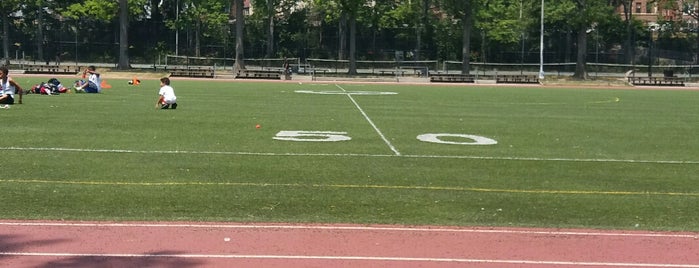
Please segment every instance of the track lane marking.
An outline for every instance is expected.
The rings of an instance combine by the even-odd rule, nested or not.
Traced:
[[[103,254],[91,253],[71,253],[27,252],[0,252],[0,256],[18,256],[41,257],[98,257],[103,258],[107,257],[120,258],[187,258],[232,259],[284,259],[309,260],[381,261],[404,262],[445,262],[499,264],[555,265],[575,266],[626,267],[660,267],[683,268],[699,268],[698,264],[633,263],[615,262],[590,262],[568,261],[511,260],[487,259],[451,258],[424,258],[402,257],[385,257],[363,256],[315,256],[293,255],[255,255],[233,254],[129,254],[107,253]]]

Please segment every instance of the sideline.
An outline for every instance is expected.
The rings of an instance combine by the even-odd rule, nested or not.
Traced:
[[[221,229],[263,229],[296,230],[319,230],[342,231],[371,231],[384,232],[388,231],[399,232],[416,232],[427,233],[431,232],[442,233],[469,233],[502,234],[537,235],[558,236],[577,236],[600,237],[650,237],[690,239],[695,240],[699,239],[699,232],[694,233],[688,232],[677,233],[673,232],[622,231],[597,231],[577,229],[563,230],[551,230],[540,228],[527,228],[477,227],[471,227],[419,226],[412,227],[406,226],[376,226],[342,225],[310,225],[266,224],[262,223],[240,224],[233,223],[229,224],[223,223],[177,223],[173,222],[165,223],[125,222],[120,223],[108,222],[74,222],[26,221],[0,221],[0,226],[17,226],[24,227],[28,226],[69,227],[112,227],[135,228],[198,228]]]

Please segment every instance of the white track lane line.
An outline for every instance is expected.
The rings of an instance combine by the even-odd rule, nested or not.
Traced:
[[[8,256],[47,257],[98,257],[103,258],[107,257],[116,258],[190,258],[213,259],[284,259],[307,260],[328,260],[373,261],[414,262],[435,262],[499,264],[536,265],[569,266],[588,266],[611,267],[646,267],[669,268],[699,268],[699,265],[691,264],[637,263],[601,262],[548,261],[524,260],[471,259],[461,258],[421,258],[399,257],[382,257],[360,256],[314,256],[292,255],[248,255],[226,254],[107,254],[65,253],[20,252],[0,252],[0,256]]]

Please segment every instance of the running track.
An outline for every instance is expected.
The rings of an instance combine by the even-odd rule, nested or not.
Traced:
[[[0,267],[487,267],[699,267],[699,233],[667,233],[628,231],[565,230],[506,228],[434,227],[373,226],[353,225],[293,225],[214,223],[149,223],[0,221]]]

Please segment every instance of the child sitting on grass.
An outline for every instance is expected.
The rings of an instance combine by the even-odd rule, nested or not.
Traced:
[[[0,69],[0,108],[9,108],[8,104],[9,105],[16,103],[14,97],[16,92],[19,96],[18,100],[18,104],[22,104],[22,95],[23,91],[20,85],[16,83],[13,79],[9,77],[9,71],[7,67],[3,66]]]
[[[100,73],[96,72],[95,66],[90,66],[84,70],[83,74],[83,78],[88,78],[87,81],[82,80],[76,81],[75,87],[76,92],[95,93],[101,93],[101,80]]]
[[[177,99],[173,89],[170,85],[170,80],[167,76],[160,79],[160,85],[161,87],[159,91],[159,98],[156,104],[156,109],[176,109],[178,105],[176,101]]]

